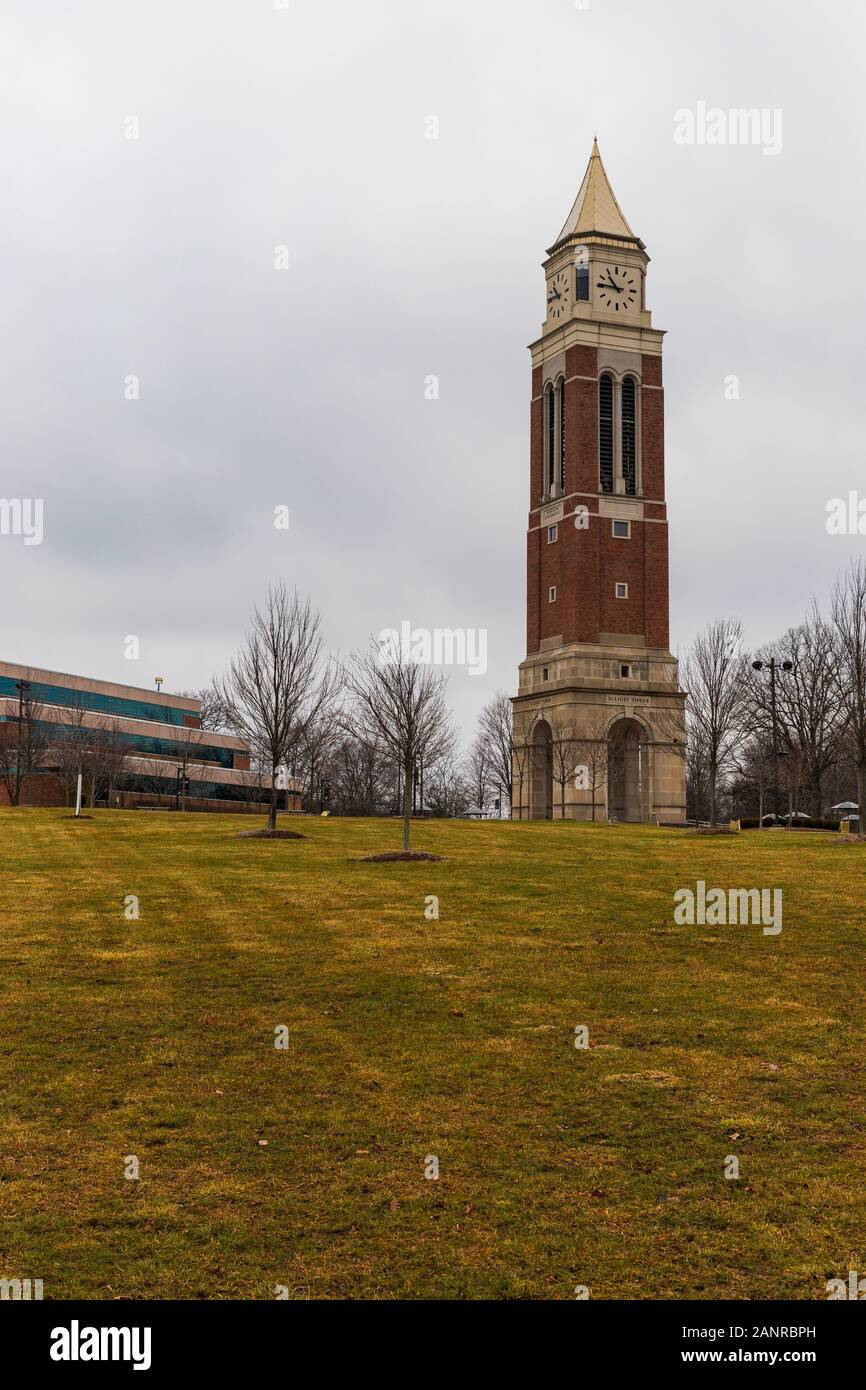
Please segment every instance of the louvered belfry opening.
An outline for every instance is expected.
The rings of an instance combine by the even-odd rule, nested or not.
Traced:
[[[600,490],[604,493],[612,493],[614,481],[614,414],[613,410],[614,390],[613,377],[606,372],[599,379],[599,466]]]
[[[621,389],[622,399],[622,471],[625,494],[632,496],[636,495],[637,472],[636,465],[636,391],[634,378],[627,377],[623,380]]]
[[[559,468],[559,487],[561,496],[565,494],[566,471],[566,409],[565,382],[564,378],[560,378],[558,383],[559,419],[559,443],[560,447]]]
[[[545,484],[545,493],[548,497],[553,495],[555,475],[555,399],[552,386],[548,385],[545,391],[545,399],[547,446],[547,462]]]

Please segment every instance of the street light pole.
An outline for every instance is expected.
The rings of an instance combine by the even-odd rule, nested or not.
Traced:
[[[771,711],[773,745],[774,786],[773,791],[773,810],[774,820],[778,822],[778,770],[779,756],[777,710],[776,693],[776,673],[778,669],[787,674],[794,669],[792,661],[786,660],[780,663],[773,657],[767,662],[755,661],[751,664],[755,671],[769,670],[770,679]]]
[[[26,692],[29,703],[30,682],[26,680],[20,680],[16,682],[19,694],[16,768],[15,787],[15,802],[16,806],[20,804],[21,760],[22,750],[21,740],[22,730],[23,706]]]

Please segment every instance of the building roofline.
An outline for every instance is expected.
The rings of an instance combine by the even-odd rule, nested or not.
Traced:
[[[13,662],[0,661],[0,675],[7,675],[19,678],[30,678],[45,684],[62,684],[66,682],[78,682],[67,688],[113,695],[119,698],[134,698],[143,696],[152,702],[186,710],[191,713],[200,713],[201,701],[194,697],[177,695],[148,688],[115,682]]]
[[[188,750],[198,746],[222,747],[244,753],[250,753],[248,741],[235,735],[204,729],[197,726],[182,725],[85,708],[82,712],[84,727],[98,727],[99,721],[113,721],[122,732],[162,738],[166,741],[181,744]],[[0,712],[5,712],[7,718],[17,718],[17,697],[0,695]],[[55,711],[61,714],[67,714],[71,706],[54,704],[47,701],[36,701],[41,710],[50,715]],[[64,723],[61,718],[50,722]]]

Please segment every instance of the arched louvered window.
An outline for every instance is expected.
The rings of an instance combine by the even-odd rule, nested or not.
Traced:
[[[566,428],[565,380],[561,376],[557,384],[559,427],[559,475],[558,479],[560,495],[565,493]]]
[[[599,380],[599,466],[600,492],[612,493],[614,482],[614,388],[613,377],[608,373],[604,373]]]
[[[544,488],[545,496],[551,496],[554,490],[556,450],[556,422],[555,397],[552,385],[548,384],[545,390],[545,469]]]
[[[633,378],[627,377],[622,381],[621,392],[621,422],[622,472],[625,495],[636,496],[637,480],[636,396],[636,384]]]

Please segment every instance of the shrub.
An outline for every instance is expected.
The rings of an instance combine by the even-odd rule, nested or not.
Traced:
[[[796,821],[789,827],[784,819],[780,817],[778,825],[786,830],[790,829],[795,831],[806,830],[839,831],[838,823],[821,819],[812,819],[806,822]],[[751,829],[757,829],[759,825],[758,818],[741,818],[740,822],[742,830]],[[767,824],[764,828],[770,829],[771,825]]]

